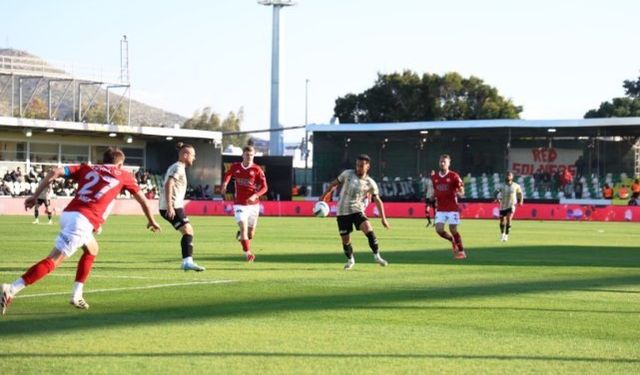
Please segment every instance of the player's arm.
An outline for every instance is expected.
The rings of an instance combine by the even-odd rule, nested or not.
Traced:
[[[223,200],[226,196],[226,192],[228,184],[230,181],[232,177],[232,168],[230,167],[225,174],[223,178],[223,180],[220,191],[223,198]]]
[[[465,194],[464,183],[460,177],[459,176],[457,177],[458,181],[458,186],[456,192],[459,197],[463,197]]]
[[[175,212],[172,199],[174,186],[175,182],[173,178],[174,177],[169,177],[165,183],[164,188],[165,200],[167,204],[167,214],[166,212],[167,217],[171,220],[175,217]]]
[[[372,194],[372,197],[380,214],[381,218],[381,222],[383,226],[387,229],[389,229],[390,225],[387,221],[383,203],[379,196],[376,194]]]
[[[500,197],[501,189],[499,188],[495,190],[494,195],[494,201],[499,203],[500,201]]]
[[[256,202],[260,200],[258,199],[268,191],[268,186],[266,181],[266,177],[262,171],[260,174],[259,172],[258,178],[256,182],[256,185],[260,186],[260,189],[253,194],[248,200],[250,202]]]
[[[322,193],[319,199],[321,201],[326,201],[327,197],[331,194],[340,183],[341,182],[337,179],[335,179],[335,180],[331,182],[325,191],[325,192]]]
[[[147,228],[152,230],[153,232],[157,232],[161,230],[160,226],[158,224],[155,220],[152,213],[147,201],[144,195],[141,190],[133,194],[134,199],[139,203],[148,221]]]
[[[521,188],[518,188],[517,193],[516,191],[517,200],[520,206],[524,205],[523,204],[524,195]]]
[[[54,168],[48,172],[46,176],[41,180],[36,190],[31,196],[26,199],[24,203],[25,209],[29,209],[33,207],[36,203],[37,199],[48,186],[56,179],[61,177],[68,176],[68,168]]]

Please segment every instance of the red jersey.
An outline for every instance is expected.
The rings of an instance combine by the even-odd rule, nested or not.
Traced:
[[[117,195],[123,190],[127,190],[132,194],[136,194],[140,189],[133,175],[126,170],[117,168],[113,165],[91,165],[83,164],[64,167],[65,177],[75,180],[78,184],[78,190],[74,198],[63,211],[70,211],[79,212],[89,220],[96,230],[104,221]]]
[[[448,171],[449,172],[442,177],[438,171],[430,177],[433,184],[434,191],[434,195],[436,202],[436,209],[440,212],[455,212],[459,211],[457,199],[457,193],[464,185],[460,177],[456,172]]]
[[[244,167],[240,161],[232,164],[225,174],[223,181],[224,184],[228,184],[232,177],[234,178],[235,186],[235,196],[234,203],[241,205],[248,205],[248,198],[254,194],[260,196],[266,193],[268,188],[264,172],[257,164],[252,164],[248,167]],[[257,204],[257,202],[251,204]]]

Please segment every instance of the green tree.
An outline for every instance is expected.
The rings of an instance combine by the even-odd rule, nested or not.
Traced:
[[[442,76],[426,73],[421,76],[408,70],[401,73],[380,74],[372,87],[359,94],[348,94],[337,99],[334,112],[342,123],[360,123],[447,120],[517,118],[522,110],[522,106],[515,106],[511,101],[500,96],[497,90],[476,77],[465,78],[457,73],[448,73]]]
[[[223,121],[221,126],[223,133],[236,132],[241,131],[241,125],[243,121],[244,115],[244,111],[242,107],[235,113],[231,110]],[[227,147],[228,145],[232,145],[240,147],[246,145],[247,139],[247,134],[239,134],[237,135],[229,135],[223,136],[223,147]]]
[[[224,133],[231,132],[237,132],[241,131],[241,125],[243,121],[244,113],[243,108],[240,108],[236,114],[232,110],[222,122],[220,116],[209,107],[206,107],[201,110],[196,110],[191,118],[187,119],[183,125],[183,129],[190,129],[214,131],[219,131]],[[247,135],[231,135],[227,136],[223,136],[223,147],[227,147],[229,145],[242,146],[246,143]]]
[[[29,104],[28,108],[24,112],[24,117],[28,118],[39,119],[48,119],[48,107],[42,99],[35,97]]]
[[[625,90],[626,97],[620,97],[614,98],[610,101],[602,102],[598,109],[591,109],[583,116],[587,118],[624,117],[640,117],[640,76],[637,81],[625,80],[622,85]]]
[[[106,124],[106,108],[104,104],[99,101],[95,101],[90,107],[85,105],[83,108],[83,121],[90,123]],[[116,111],[110,113],[111,120],[110,122],[117,125],[127,125],[128,119],[125,113],[125,109],[121,106],[120,108],[111,108],[111,111]]]

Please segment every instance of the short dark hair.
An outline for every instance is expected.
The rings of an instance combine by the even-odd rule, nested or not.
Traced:
[[[245,152],[254,151],[255,153],[255,149],[253,145],[248,145],[244,146],[242,150],[243,150],[243,154]]]
[[[181,151],[186,148],[189,148],[193,149],[193,147],[192,145],[181,142],[178,142],[176,145],[176,149],[179,151]]]
[[[125,156],[124,152],[118,148],[116,147],[110,147],[106,149],[103,155],[103,163],[106,164],[117,164],[121,162],[124,162]]]
[[[360,161],[360,160],[365,161],[368,163],[370,163],[371,159],[370,158],[367,154],[360,154],[359,156],[358,154],[357,160]]]
[[[451,160],[451,158],[449,154],[442,154],[441,153],[440,158],[445,158]]]

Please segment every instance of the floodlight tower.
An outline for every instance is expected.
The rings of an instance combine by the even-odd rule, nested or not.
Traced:
[[[279,46],[280,10],[286,6],[292,6],[297,3],[292,0],[259,0],[258,3],[267,6],[273,6],[272,37],[272,55],[271,78],[271,95],[270,132],[269,155],[282,155],[284,150],[283,139],[283,135],[279,121]]]

